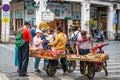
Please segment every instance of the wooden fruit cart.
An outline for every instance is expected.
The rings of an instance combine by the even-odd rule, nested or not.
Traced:
[[[102,62],[108,60],[109,58],[108,54],[94,53],[90,53],[86,55],[82,55],[78,56],[74,54],[67,55],[67,60],[77,60],[84,61],[97,62]]]

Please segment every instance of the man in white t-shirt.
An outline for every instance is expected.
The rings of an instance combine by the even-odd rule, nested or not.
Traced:
[[[76,47],[76,42],[77,38],[81,35],[80,32],[81,31],[80,27],[75,26],[74,28],[74,32],[70,37],[71,48],[72,46],[74,51],[72,52],[76,53],[76,49],[75,45]],[[73,38],[76,37],[76,39]]]
[[[92,38],[89,34],[88,35],[86,31],[81,31],[81,34],[78,38],[76,44],[76,49],[78,57],[80,55],[85,55],[89,53],[90,53],[90,48],[94,47],[93,46],[93,39]],[[82,67],[81,68],[80,66],[80,71],[82,75],[84,73]],[[82,66],[83,62],[81,61],[80,63],[81,65]]]
[[[80,36],[81,35],[80,32],[81,31],[80,27],[75,26],[74,28],[74,32],[72,34],[70,38],[71,38],[76,35],[76,36]]]

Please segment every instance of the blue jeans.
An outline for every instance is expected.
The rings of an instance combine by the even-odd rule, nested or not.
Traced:
[[[48,65],[49,64],[49,60],[44,59],[44,65]]]
[[[40,60],[42,59],[38,58],[35,58],[35,62],[34,67],[36,69],[38,69]]]

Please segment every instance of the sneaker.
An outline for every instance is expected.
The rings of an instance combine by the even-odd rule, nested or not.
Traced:
[[[41,70],[37,69],[36,68],[35,72],[39,73],[43,72]]]
[[[64,72],[63,75],[67,75],[68,73],[69,72]]]

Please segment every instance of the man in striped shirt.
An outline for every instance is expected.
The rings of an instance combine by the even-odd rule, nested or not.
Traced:
[[[93,46],[93,40],[89,34],[87,34],[87,32],[83,30],[82,29],[81,33],[80,37],[79,35],[76,43],[76,49],[78,57],[80,55],[85,55],[89,53],[90,53],[90,48],[94,47]],[[84,62],[85,61],[80,61],[80,68],[81,76],[83,76],[84,72],[83,68],[82,67],[82,66]]]

